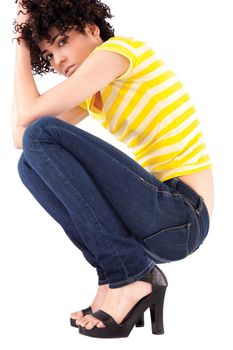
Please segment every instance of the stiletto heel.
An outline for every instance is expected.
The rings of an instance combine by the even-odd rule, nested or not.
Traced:
[[[143,313],[138,320],[135,325],[137,327],[143,327],[144,325],[144,313]]]
[[[155,265],[152,270],[139,280],[152,283],[152,292],[138,301],[128,313],[120,324],[117,323],[111,315],[100,309],[92,314],[93,317],[101,321],[107,327],[99,327],[95,326],[91,329],[86,329],[85,326],[79,326],[79,333],[87,336],[101,338],[117,338],[128,337],[134,326],[139,327],[144,326],[144,313],[150,306],[152,329],[152,334],[164,334],[163,321],[163,308],[165,292],[168,285],[166,277],[162,271]]]
[[[166,287],[162,287],[158,289],[157,294],[157,299],[155,303],[151,305],[150,306],[150,313],[151,319],[152,333],[155,334],[164,334],[163,315],[163,310],[164,300],[166,289]]]

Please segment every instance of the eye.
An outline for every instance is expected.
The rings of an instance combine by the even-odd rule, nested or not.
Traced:
[[[69,38],[66,37],[62,38],[62,39],[58,41],[58,47],[61,47],[65,45],[60,46],[60,45],[63,41],[64,44],[68,43],[68,39]],[[53,54],[48,54],[45,58],[48,62],[52,59],[50,58],[49,60],[49,57],[53,56],[51,55]]]
[[[49,57],[53,55],[51,54],[48,55],[44,58],[48,61],[50,61]]]
[[[60,45],[63,41],[64,43],[64,44],[68,42],[68,41],[67,37],[62,38],[58,43],[59,48],[60,46]],[[62,44],[62,46],[63,46],[63,45]]]

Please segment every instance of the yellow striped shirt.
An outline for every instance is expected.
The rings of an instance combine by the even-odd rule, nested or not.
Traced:
[[[104,107],[101,111],[93,104],[94,96],[79,105],[88,111],[89,115],[97,119],[101,125],[133,151],[134,159],[138,163],[162,182],[174,177],[189,174],[205,169],[213,168],[206,148],[196,112],[189,95],[184,89],[183,85],[176,75],[153,50],[148,44],[133,38],[119,35],[112,37],[91,51],[109,50],[121,54],[129,59],[130,65],[127,71],[100,91]]]

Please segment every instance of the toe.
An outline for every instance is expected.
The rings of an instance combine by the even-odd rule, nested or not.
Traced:
[[[100,328],[104,328],[106,326],[100,321],[97,323],[97,327]]]
[[[88,322],[85,327],[87,329],[91,329],[98,323],[97,319],[90,315],[86,315],[88,316],[86,318]]]
[[[96,325],[98,328],[102,328],[106,326],[99,320],[95,318],[91,315],[87,315],[81,319],[79,323],[84,327],[89,330],[95,327]]]
[[[93,321],[89,321],[86,325],[85,328],[89,330],[93,328],[95,327],[93,326],[95,326],[97,322]]]
[[[85,320],[82,319],[78,321],[78,324],[83,327],[85,327],[85,326],[88,322],[88,321],[84,319]],[[77,321],[76,320],[76,322],[77,322]]]
[[[80,318],[79,320],[79,324],[84,327],[85,327],[85,324],[86,326],[88,322],[91,321],[90,315],[85,315],[85,316]]]
[[[76,311],[78,312],[74,312],[70,314],[70,317],[74,319],[77,319],[83,316],[82,311]]]
[[[106,326],[102,323],[103,322],[93,317],[90,317],[88,321],[88,322],[89,323],[84,326],[88,329],[91,329],[96,326],[96,327],[100,328],[104,328]]]

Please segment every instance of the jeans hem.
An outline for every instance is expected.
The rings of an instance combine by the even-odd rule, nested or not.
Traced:
[[[99,286],[110,283],[107,281],[109,280],[99,280],[98,283]]]
[[[157,265],[153,262],[155,261],[151,261],[147,267],[145,268],[140,272],[135,275],[130,277],[127,279],[122,281],[122,280],[118,282],[114,282],[114,283],[109,282],[109,288],[112,289],[122,287],[129,284],[141,279],[139,278],[141,278],[150,271],[151,271],[154,266],[156,266]]]

